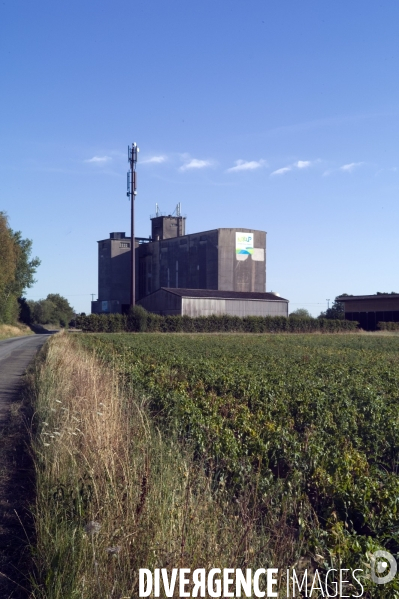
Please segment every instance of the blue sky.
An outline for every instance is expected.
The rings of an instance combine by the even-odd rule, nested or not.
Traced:
[[[33,240],[33,253],[42,259],[36,283],[26,296],[37,300],[51,292],[65,295],[76,310],[89,312],[91,293],[97,293],[97,240],[107,238],[111,231],[129,231],[129,202],[126,196],[127,146],[134,141],[140,146],[136,208],[137,236],[148,236],[156,201],[167,214],[181,201],[188,233],[220,227],[253,228],[267,230],[267,288],[289,299],[291,310],[304,307],[317,316],[327,301],[342,293],[361,294],[399,290],[398,274],[399,172],[399,3],[395,1],[337,0],[333,2],[281,0],[123,0],[103,1],[4,0],[0,6],[0,137],[0,209],[8,212],[10,226]]]

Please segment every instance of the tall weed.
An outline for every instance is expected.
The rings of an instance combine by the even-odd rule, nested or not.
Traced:
[[[44,358],[37,364],[32,387],[36,412],[32,442],[34,451],[37,482],[37,499],[34,508],[37,542],[34,552],[35,569],[31,599],[119,599],[138,596],[138,568],[163,568],[286,567],[295,564],[301,553],[301,541],[285,515],[296,506],[275,506],[271,495],[268,500],[270,509],[257,510],[257,485],[252,485],[233,500],[222,479],[217,483],[213,474],[213,464],[194,461],[190,447],[184,447],[172,438],[165,438],[152,422],[147,410],[147,398],[136,394],[132,388],[123,388],[114,370],[106,367],[81,348],[67,335],[57,335],[50,340]]]

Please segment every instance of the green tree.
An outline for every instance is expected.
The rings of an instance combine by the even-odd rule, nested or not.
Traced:
[[[30,307],[31,321],[34,324],[58,324],[55,313],[56,313],[56,307],[54,303],[46,299],[42,299],[38,301],[28,301],[29,309]]]
[[[37,257],[30,259],[32,248],[32,240],[28,239],[23,239],[20,231],[16,232],[9,230],[13,239],[16,248],[17,258],[15,276],[12,292],[20,298],[28,288],[32,287],[35,282],[34,276],[41,262],[39,258]]]
[[[20,321],[26,324],[31,324],[32,322],[32,316],[30,306],[28,301],[23,297],[19,298],[18,297],[19,311],[19,315]]]
[[[10,231],[6,215],[2,212],[0,212],[0,301],[3,305],[7,286],[9,286],[15,279],[15,275],[17,259],[16,250]]]
[[[33,324],[51,324],[57,326],[67,327],[74,315],[74,310],[70,305],[67,299],[58,294],[48,294],[47,298],[36,301],[30,301],[28,302]]]
[[[326,310],[325,312],[321,312],[318,318],[335,319],[344,320],[345,316],[344,303],[338,301],[338,295],[334,301],[331,307]],[[345,296],[348,294],[341,294],[341,296]]]
[[[290,313],[289,317],[293,319],[311,319],[312,317],[308,310],[301,308],[298,309]]]
[[[56,317],[56,320],[52,322],[58,322],[61,326],[66,327],[72,319],[74,315],[74,310],[69,303],[67,299],[58,294],[48,294],[46,300],[52,302],[55,306],[54,316]]]
[[[40,263],[38,258],[30,259],[32,247],[32,241],[28,239],[23,239],[21,232],[15,232],[9,228],[6,214],[0,211],[0,321],[11,323],[18,318],[20,305],[18,300],[23,294],[25,290],[33,285],[35,272]]]

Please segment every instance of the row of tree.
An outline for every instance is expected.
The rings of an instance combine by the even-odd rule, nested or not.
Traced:
[[[70,305],[67,299],[58,294],[48,294],[46,298],[38,301],[28,300],[29,301],[21,300],[21,312],[20,316],[21,320],[27,324],[33,324],[52,325],[57,328],[62,327],[67,327],[75,315],[74,310]]]
[[[13,324],[20,320],[27,324],[50,324],[63,327],[68,325],[74,315],[74,311],[67,300],[58,294],[50,294],[44,299],[37,301],[26,301],[23,297],[25,291],[35,283],[34,275],[40,263],[39,257],[31,258],[32,248],[32,240],[24,239],[20,231],[13,231],[9,226],[6,213],[0,211],[0,323],[7,324]]]
[[[0,211],[0,323],[12,324],[18,320],[20,309],[20,303],[19,298],[21,298],[25,290],[33,285],[35,272],[40,264],[40,260],[36,257],[31,259],[32,241],[28,239],[23,239],[21,232],[12,230],[9,226],[6,214]]]

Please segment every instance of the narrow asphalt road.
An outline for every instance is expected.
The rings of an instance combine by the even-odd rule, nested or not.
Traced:
[[[25,599],[29,596],[26,588],[29,584],[29,556],[26,549],[27,542],[24,529],[31,530],[32,526],[27,503],[32,500],[34,489],[34,480],[31,461],[27,447],[29,441],[27,431],[21,416],[15,419],[15,410],[19,405],[24,380],[23,376],[29,364],[50,335],[46,334],[35,335],[8,339],[0,342],[0,599]],[[13,406],[15,406],[13,418]]]
[[[14,399],[22,382],[22,377],[26,369],[38,350],[44,343],[50,335],[35,335],[8,339],[0,342],[0,425],[8,410],[10,401]]]

